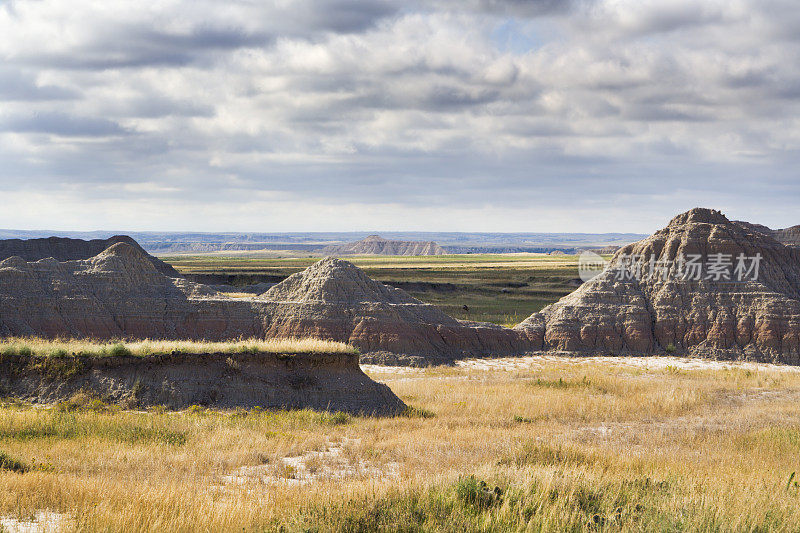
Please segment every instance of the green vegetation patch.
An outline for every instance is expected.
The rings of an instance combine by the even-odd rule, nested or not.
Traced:
[[[773,453],[779,453],[789,455],[800,454],[800,426],[795,426],[791,427],[776,427],[751,431],[740,436],[735,439],[735,443],[739,448],[748,450],[768,448]]]
[[[671,485],[648,478],[635,478],[621,482],[604,482],[600,479],[573,475],[547,479],[538,475],[528,483],[514,485],[504,481],[483,480],[473,475],[463,476],[452,484],[419,492],[397,489],[377,499],[356,498],[335,506],[312,506],[304,509],[300,520],[302,529],[358,532],[377,531],[469,531],[494,532],[517,531],[677,531],[691,529],[724,530],[725,516],[711,506],[701,509],[677,506],[671,502]]]
[[[121,417],[112,413],[108,414],[68,411],[55,409],[41,412],[33,412],[30,416],[20,417],[5,417],[0,420],[0,440],[23,442],[40,439],[68,440],[72,439],[95,438],[132,444],[145,443],[157,443],[175,446],[183,446],[187,440],[187,432],[173,429],[157,418],[146,415]]]
[[[426,419],[433,418],[437,415],[431,411],[423,408],[421,408],[411,406],[407,406],[399,415],[409,418],[417,418]]]
[[[538,378],[534,381],[528,381],[527,384],[533,387],[549,388],[554,389],[584,389],[591,388],[593,385],[591,380],[586,376],[585,376],[579,380],[566,380],[560,377],[557,379],[544,379]]]
[[[81,375],[88,371],[89,365],[83,360],[68,356],[65,352],[59,351],[55,353],[50,352],[45,357],[31,357],[30,350],[22,350],[16,353],[4,352],[0,353],[0,363],[4,368],[6,374],[11,377],[18,377],[26,374],[35,373],[50,379],[70,379]],[[20,360],[15,355],[32,358]]]
[[[19,460],[11,456],[0,450],[0,471],[4,470],[9,471],[20,473],[25,473],[31,470],[31,467]]]

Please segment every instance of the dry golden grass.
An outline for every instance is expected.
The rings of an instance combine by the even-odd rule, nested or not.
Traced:
[[[800,522],[800,488],[789,477],[800,469],[800,374],[777,367],[710,369],[673,367],[653,369],[607,361],[547,358],[514,370],[473,368],[367,369],[417,410],[413,416],[382,419],[326,415],[312,412],[213,412],[197,408],[178,413],[150,412],[66,412],[9,404],[0,409],[0,451],[32,468],[27,472],[0,471],[0,515],[29,516],[44,508],[69,514],[80,531],[120,531],[343,530],[533,531],[604,530],[796,531]],[[326,448],[331,443],[349,443],[341,459],[375,466],[399,463],[399,477],[325,481],[298,486],[287,483],[225,483],[225,477],[244,467],[279,464],[279,459]]]
[[[9,337],[0,339],[0,354],[41,355],[39,356],[80,354],[102,356],[130,354],[140,356],[159,354],[167,354],[175,352],[192,354],[257,352],[268,353],[355,353],[355,349],[344,343],[309,338],[295,339],[264,339],[252,338],[226,342],[155,340],[113,341],[44,339],[32,337]]]

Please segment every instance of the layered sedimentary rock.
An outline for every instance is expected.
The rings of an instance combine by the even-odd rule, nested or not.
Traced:
[[[525,334],[537,349],[619,354],[681,353],[719,358],[747,358],[800,364],[800,250],[785,246],[756,226],[729,221],[721,212],[698,208],[675,217],[668,226],[648,238],[620,249],[606,270],[571,294],[528,318],[514,329]]]
[[[80,356],[57,358],[0,355],[0,394],[38,403],[51,403],[66,400],[78,392],[91,393],[108,401],[134,407],[162,405],[175,409],[198,405],[221,408],[308,408],[357,414],[392,415],[400,412],[406,407],[387,386],[373,381],[360,370],[357,354],[181,354],[140,357],[130,356],[98,357]]]
[[[323,251],[326,255],[336,256],[351,255],[387,255],[410,256],[442,255],[447,252],[435,242],[431,241],[397,241],[387,240],[377,235],[371,235],[362,240],[351,243],[335,246],[326,247]]]
[[[399,289],[391,288],[373,280],[349,262],[331,258],[326,259],[276,285],[260,296],[252,299],[227,298],[204,285],[162,275],[140,249],[125,243],[118,243],[89,260],[59,262],[51,258],[30,263],[16,256],[0,262],[0,336],[88,337],[100,339],[115,338],[158,338],[223,340],[244,337],[311,337],[348,342],[366,353],[373,353],[370,360],[393,361],[397,358],[386,353],[403,354],[405,362],[427,363],[447,361],[461,356],[522,353],[528,345],[524,334],[494,325],[457,321],[434,306],[420,302]]]
[[[440,362],[468,355],[476,356],[520,353],[525,352],[528,346],[527,339],[518,332],[492,324],[460,321],[448,316],[436,307],[417,300],[400,289],[389,287],[371,279],[360,269],[351,263],[336,258],[326,258],[302,272],[292,275],[256,299],[264,306],[264,329],[266,337],[315,337],[346,342],[373,356],[364,359],[372,361],[393,362],[395,358],[379,352],[404,353],[406,362]]]
[[[260,334],[260,322],[248,304],[220,296],[206,286],[162,275],[140,248],[121,241],[91,259],[59,262],[51,258],[28,262],[17,256],[0,261],[0,335],[59,337],[127,338],[178,338],[215,340]]]
[[[772,229],[766,226],[742,221],[735,221],[735,223],[742,225],[752,230],[760,232],[773,237],[776,240],[787,246],[796,247],[800,247],[800,225],[798,225],[783,229]]]
[[[84,240],[78,239],[55,237],[21,240],[22,239],[10,239],[0,240],[0,261],[15,256],[19,257],[27,261],[36,261],[47,258],[53,258],[59,261],[83,260],[97,255],[116,243],[126,243],[140,250],[159,272],[170,277],[180,277],[179,273],[172,267],[166,263],[146,253],[136,241],[128,236],[121,235],[105,239]]]
[[[796,247],[800,247],[800,224],[786,229],[773,230],[773,237],[780,242],[788,246]]]

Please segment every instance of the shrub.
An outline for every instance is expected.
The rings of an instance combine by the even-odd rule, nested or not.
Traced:
[[[108,353],[111,356],[127,356],[132,355],[131,350],[126,347],[123,343],[117,343],[109,348]]]
[[[401,412],[401,416],[412,418],[421,418],[426,419],[435,417],[435,413],[426,409],[408,406]]]
[[[338,411],[334,413],[328,413],[328,412],[320,414],[320,422],[324,424],[331,425],[342,425],[347,424],[350,420],[350,416],[346,413]]]
[[[31,470],[31,468],[22,462],[10,456],[4,452],[0,451],[0,470],[7,470],[19,473],[25,473]]]
[[[112,412],[117,410],[116,406],[109,405],[98,398],[85,392],[78,392],[68,399],[57,403],[55,408],[61,412],[85,411],[100,412]]]
[[[467,506],[477,511],[481,511],[502,504],[502,499],[503,491],[497,486],[492,487],[482,480],[478,480],[473,474],[472,476],[460,478],[456,486],[456,494],[459,500]]]

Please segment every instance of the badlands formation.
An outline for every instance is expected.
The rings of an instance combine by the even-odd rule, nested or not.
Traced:
[[[52,258],[31,262],[14,256],[0,262],[0,336],[199,339],[224,340],[246,337],[314,337],[348,343],[361,350],[363,362],[422,365],[452,362],[458,358],[504,356],[547,350],[593,354],[682,354],[718,358],[739,358],[800,364],[800,249],[785,246],[756,225],[730,221],[717,210],[695,209],[675,217],[668,226],[646,239],[619,249],[607,269],[575,291],[511,329],[491,324],[460,321],[400,290],[381,284],[347,261],[328,257],[253,298],[229,298],[204,285],[164,275],[140,247],[120,241],[92,258],[59,262]],[[722,257],[731,262],[728,279],[710,276],[686,280],[681,274],[682,260],[692,256],[705,266]],[[740,281],[731,278],[738,257],[759,258],[757,270]],[[630,270],[648,271],[648,265],[659,265],[658,275],[628,276]]]
[[[771,230],[774,238],[785,245],[795,247],[800,247],[800,224],[789,228],[775,230]]]
[[[334,256],[355,255],[378,255],[411,256],[442,255],[446,254],[446,250],[433,241],[424,242],[420,241],[397,241],[387,240],[377,235],[371,235],[362,240],[342,245],[326,247],[323,251],[326,255]]]
[[[800,364],[800,250],[785,246],[753,225],[730,221],[719,211],[698,208],[675,217],[668,226],[648,238],[620,249],[606,270],[569,295],[528,318],[514,329],[526,334],[533,349],[605,354],[656,354],[665,352],[724,359],[748,359]],[[728,260],[729,279],[706,269],[697,280],[693,272],[687,276],[686,257],[704,266]],[[735,274],[739,256],[748,270],[758,262],[757,272],[747,272],[740,282]],[[629,276],[638,271],[653,275]]]
[[[53,258],[59,261],[83,260],[97,255],[116,243],[121,242],[131,245],[141,251],[160,273],[170,277],[180,277],[179,273],[172,267],[166,263],[146,253],[134,239],[128,236],[120,235],[105,239],[86,240],[57,237],[30,239],[25,240],[17,239],[10,239],[0,240],[0,261],[10,257],[17,256],[27,261],[36,261],[47,258]]]
[[[400,289],[389,287],[368,277],[363,271],[350,262],[334,258],[326,258],[299,273],[294,274],[256,299],[260,303],[264,320],[264,334],[268,337],[315,337],[349,343],[364,352],[363,361],[381,363],[426,364],[449,362],[467,356],[511,355],[525,352],[528,344],[524,336],[510,329],[487,323],[460,321],[447,315],[434,305],[423,303]]]
[[[258,331],[258,320],[234,299],[214,298],[218,294],[206,286],[162,275],[141,249],[125,242],[118,242],[99,254],[88,259],[62,262],[49,258],[28,262],[16,255],[0,262],[0,336],[28,336],[107,339],[112,338],[145,338],[221,340],[255,336]]]
[[[512,330],[491,324],[457,321],[431,305],[420,302],[399,289],[390,288],[369,278],[358,268],[346,261],[328,258],[285,280],[254,299],[229,298],[204,285],[162,275],[140,248],[121,242],[90,259],[60,262],[51,258],[28,262],[16,256],[0,262],[0,336],[26,336],[92,338],[142,338],[224,340],[252,337],[286,338],[291,337],[313,337],[350,343],[375,361],[414,363],[448,362],[459,357],[522,353],[526,347],[525,337]]]
[[[165,405],[174,409],[196,404],[219,407],[307,408],[382,415],[400,412],[406,407],[386,386],[374,382],[359,369],[359,354],[263,354],[168,354],[143,357],[123,356],[104,357],[72,356],[43,359],[35,356],[0,354],[0,394],[43,403],[65,400],[78,391],[90,391],[109,401],[140,405]],[[286,330],[273,323],[271,313],[289,320],[293,313],[278,314],[281,306],[266,299],[259,302],[226,298],[206,286],[163,275],[140,248],[120,241],[98,255],[85,260],[59,262],[51,258],[28,262],[17,256],[0,261],[0,336],[27,336],[100,339],[127,338],[230,340],[245,337],[262,337],[269,328],[278,336],[288,336]],[[303,328],[294,327],[287,331],[303,334]]]

